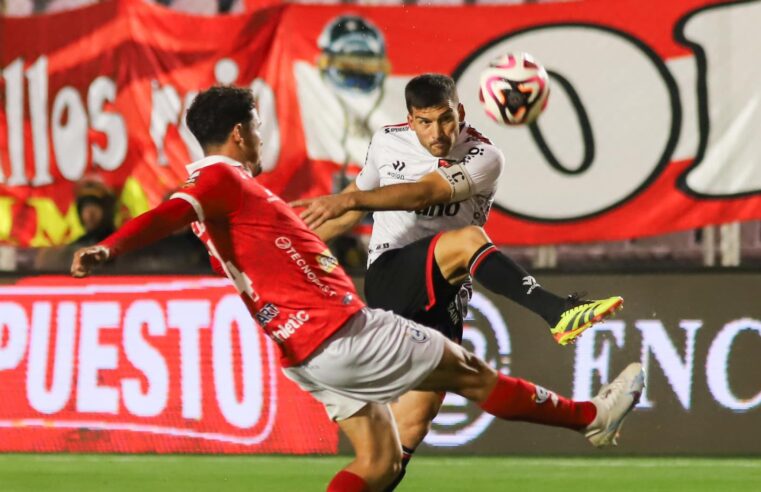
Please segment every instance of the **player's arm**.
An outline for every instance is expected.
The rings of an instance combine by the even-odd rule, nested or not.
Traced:
[[[340,194],[300,200],[290,203],[295,207],[307,207],[300,215],[309,227],[316,229],[329,220],[343,215],[350,211],[418,210],[427,206],[450,201],[452,197],[452,189],[446,180],[436,171],[425,176],[415,183],[404,183],[385,186],[371,190],[363,191],[359,190]]]
[[[190,204],[184,200],[173,198],[161,204],[157,207],[129,221],[121,228],[97,245],[79,249],[75,252],[71,266],[71,275],[78,278],[87,276],[94,266],[102,264],[110,259],[139,248],[144,247],[197,220],[196,212]]]
[[[150,211],[143,214],[128,222],[121,228],[97,245],[81,249],[75,252],[71,267],[71,274],[75,277],[83,277],[88,275],[94,266],[104,263],[110,259],[146,246],[195,221],[203,222],[207,220],[225,216],[239,208],[241,199],[239,182],[234,179],[235,170],[223,164],[212,165],[200,173],[194,174],[183,187],[169,199]]]
[[[354,210],[349,210],[341,215],[326,221],[313,230],[322,240],[326,242],[333,238],[345,233],[350,230],[360,222],[366,214],[366,211]],[[356,182],[352,182],[340,193],[344,194],[359,191]]]
[[[467,164],[463,162],[447,167],[442,167],[424,176],[418,182],[396,184],[364,191],[359,190],[347,193],[302,200],[292,203],[293,206],[307,207],[301,214],[302,219],[312,228],[317,228],[326,221],[342,215],[350,210],[376,211],[391,210],[418,210],[434,205],[464,200],[491,188],[501,173],[504,165],[504,155],[494,146],[483,146],[480,154],[469,157]]]
[[[504,156],[495,146],[473,147],[480,150],[481,154],[468,156],[467,160],[447,167],[440,167],[414,183],[401,183],[365,191],[356,190],[343,196],[324,197],[335,201],[338,209],[345,207],[350,210],[367,210],[371,211],[394,210],[416,211],[429,206],[461,201],[492,188],[502,172],[504,165]]]

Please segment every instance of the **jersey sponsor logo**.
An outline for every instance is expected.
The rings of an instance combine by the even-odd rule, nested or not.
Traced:
[[[388,172],[387,173],[387,177],[393,178],[402,181],[408,181],[407,177],[403,174],[391,171],[390,171]]]
[[[394,171],[388,170],[387,172],[387,176],[396,179],[404,181],[408,179],[402,172],[406,167],[406,163],[398,160],[390,164]]]
[[[307,262],[305,258],[293,247],[291,239],[284,236],[280,236],[275,239],[276,246],[288,255],[292,262],[296,264],[308,281],[319,289],[325,295],[329,297],[337,296],[337,292],[328,285],[324,283]]]
[[[256,321],[262,328],[266,327],[270,322],[280,314],[279,309],[275,305],[271,303],[266,303],[255,315]]]
[[[430,337],[425,331],[415,327],[408,327],[407,333],[414,342],[420,343],[424,343],[428,341]]]
[[[306,311],[302,310],[295,313],[290,314],[285,322],[275,326],[275,327],[270,333],[271,337],[278,343],[282,343],[292,336],[295,332],[309,321],[310,317]]]
[[[447,204],[439,204],[430,206],[424,209],[415,211],[415,214],[421,218],[430,219],[440,217],[451,217],[456,215],[460,209],[460,201]]]
[[[447,168],[451,166],[456,163],[456,161],[444,159],[440,159],[439,158],[437,167],[442,168]]]
[[[484,154],[484,149],[481,145],[477,145],[470,148],[467,153],[460,162],[463,164],[466,164],[476,157],[483,156]]]
[[[388,127],[384,127],[384,133],[387,134],[408,131],[410,127],[406,124],[402,124],[404,125]]]
[[[317,263],[320,268],[327,273],[331,273],[338,265],[338,261],[332,254],[328,248],[321,253],[316,256]]]

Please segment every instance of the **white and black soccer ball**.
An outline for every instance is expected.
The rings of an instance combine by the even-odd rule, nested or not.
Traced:
[[[550,89],[548,74],[542,65],[527,53],[509,53],[500,56],[492,61],[487,68],[482,71],[480,78],[479,99],[486,113],[499,124],[508,125],[517,125],[534,123],[547,105]]]

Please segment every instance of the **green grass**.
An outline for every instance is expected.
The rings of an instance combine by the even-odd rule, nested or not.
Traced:
[[[0,455],[0,492],[88,491],[129,492],[159,492],[225,491],[288,492],[323,491],[330,478],[349,459],[344,457],[289,457],[269,456],[247,457],[195,456],[40,455]],[[569,492],[579,491],[644,492],[761,491],[761,459],[621,458],[488,458],[426,457],[418,456],[413,461],[407,478],[397,491],[463,491],[486,492],[492,491]]]

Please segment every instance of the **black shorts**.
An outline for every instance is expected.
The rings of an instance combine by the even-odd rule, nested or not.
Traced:
[[[469,281],[458,285],[451,285],[443,276],[434,258],[434,249],[440,233],[414,242],[402,248],[392,250],[384,253],[371,264],[367,271],[365,283],[365,296],[369,307],[389,310],[404,317],[435,329],[456,342],[460,342],[462,338],[463,322],[471,289]]]

